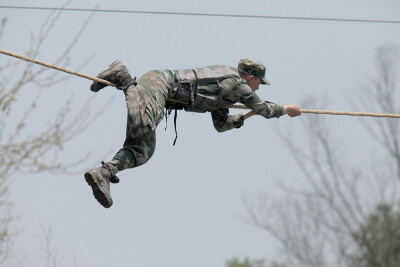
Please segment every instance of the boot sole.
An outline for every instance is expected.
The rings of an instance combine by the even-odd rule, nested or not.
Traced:
[[[119,61],[114,61],[107,69],[98,74],[98,77],[103,75],[107,72],[109,71],[113,68],[120,63],[122,62]],[[96,92],[100,91],[102,89],[108,85],[106,85],[102,88],[101,88],[94,90],[91,89],[91,91]]]
[[[96,199],[102,206],[106,208],[110,208],[111,207],[113,203],[111,199],[108,199],[105,192],[100,188],[96,179],[88,172],[87,171],[84,175],[85,179],[89,186],[91,186],[93,193],[93,194]]]

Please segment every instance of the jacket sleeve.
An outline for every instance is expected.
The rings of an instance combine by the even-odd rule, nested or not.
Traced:
[[[268,101],[264,101],[259,98],[257,94],[252,91],[250,87],[246,84],[238,84],[236,88],[235,92],[239,97],[239,102],[251,109],[258,114],[268,119],[274,117],[278,118],[283,115],[284,111],[283,106]]]
[[[251,96],[247,97],[243,97],[242,101],[239,101],[243,104],[250,108],[258,114],[268,119],[274,117],[278,118],[283,115],[284,111],[284,110],[283,106],[270,102],[261,100],[254,92]]]
[[[220,108],[222,109],[218,109],[211,112],[213,123],[215,128],[218,132],[222,132],[233,129],[234,128],[240,128],[244,123],[244,118],[242,114],[233,115],[229,115],[229,109],[227,108]]]

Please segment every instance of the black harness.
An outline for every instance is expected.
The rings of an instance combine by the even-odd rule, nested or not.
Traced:
[[[175,138],[173,144],[175,146],[177,139],[178,135],[177,130],[177,118],[178,110],[182,110],[184,105],[192,104],[192,110],[194,110],[195,97],[196,97],[197,92],[198,80],[198,76],[195,70],[193,68],[192,70],[194,74],[195,78],[194,80],[189,82],[189,92],[190,98],[188,103],[183,102],[179,101],[176,102],[171,99],[170,98],[169,104],[167,99],[167,102],[165,116],[166,120],[166,124],[165,131],[167,128],[167,121],[173,109],[174,111],[175,109],[174,120]],[[180,78],[178,73],[176,72],[175,71],[175,76],[178,86],[178,90],[181,90],[179,91],[186,90],[184,89],[188,86],[183,86]]]

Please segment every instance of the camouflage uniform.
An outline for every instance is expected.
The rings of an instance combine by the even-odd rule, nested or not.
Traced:
[[[163,119],[166,102],[168,94],[169,82],[162,71],[150,71],[139,79],[136,86],[130,86],[128,89],[124,90],[128,112],[127,121],[126,138],[122,148],[117,153],[111,163],[116,166],[119,171],[129,168],[137,167],[147,162],[154,153],[156,142],[156,136],[155,131],[158,124]]]
[[[238,69],[224,65],[217,65],[194,69],[174,70],[157,70],[148,72],[136,82],[130,76],[125,66],[119,61],[114,62],[109,69],[101,73],[98,77],[106,79],[116,84],[125,94],[128,113],[127,120],[126,138],[122,148],[116,154],[111,162],[103,163],[102,167],[91,170],[84,174],[88,184],[92,186],[95,197],[103,206],[109,207],[113,204],[109,190],[109,181],[118,183],[118,179],[115,175],[118,171],[139,166],[147,162],[153,154],[156,146],[156,128],[164,116],[164,108],[171,109],[182,109],[193,112],[211,112],[213,123],[217,131],[222,132],[235,128],[240,128],[244,122],[244,116],[240,114],[230,115],[227,107],[235,103],[240,102],[265,118],[280,117],[283,113],[283,106],[261,100],[240,76],[238,70],[243,73],[250,74],[260,78],[263,84],[270,84],[265,78],[265,66],[259,62],[251,59],[244,59],[239,62]],[[96,92],[105,86],[94,82],[92,85],[91,90]]]
[[[235,128],[240,128],[244,123],[244,118],[242,114],[230,115],[227,106],[240,102],[265,118],[280,117],[283,113],[283,107],[273,103],[261,100],[252,90],[240,76],[236,68],[223,65],[216,65],[202,68],[179,70],[150,71],[139,79],[136,86],[130,86],[125,92],[128,113],[126,139],[122,148],[115,156],[111,163],[116,164],[119,171],[139,166],[147,162],[154,152],[156,143],[155,129],[164,116],[164,108],[181,108],[193,112],[211,112],[213,123],[217,131],[222,132]],[[171,101],[166,99],[176,100],[183,104],[177,104]]]

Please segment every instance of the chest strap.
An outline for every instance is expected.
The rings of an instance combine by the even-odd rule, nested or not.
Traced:
[[[197,92],[198,80],[198,76],[195,70],[193,68],[192,70],[194,74],[195,78],[195,80],[194,81],[190,83],[190,93],[192,108],[194,111],[194,106],[195,96]]]

